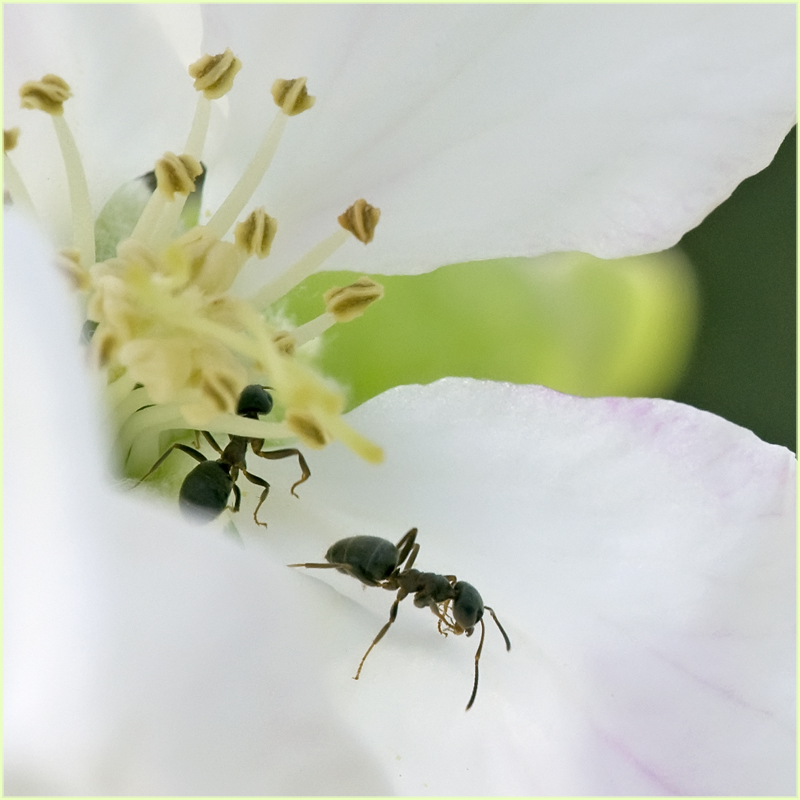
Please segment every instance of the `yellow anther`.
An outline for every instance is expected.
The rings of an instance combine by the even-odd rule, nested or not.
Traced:
[[[322,449],[331,439],[310,413],[290,410],[285,415],[284,422],[289,429],[303,441],[303,443],[314,449]]]
[[[205,55],[189,66],[188,70],[191,77],[195,79],[194,88],[198,91],[202,91],[206,99],[217,99],[223,96],[232,88],[234,77],[242,68],[242,62],[235,57],[230,49],[226,49],[224,53],[215,56]]]
[[[362,315],[368,306],[383,297],[384,289],[382,285],[372,281],[368,276],[364,276],[347,287],[332,287],[323,296],[327,311],[335,316],[337,322],[348,322]]]
[[[80,261],[80,252],[74,248],[66,248],[61,250],[56,258],[56,265],[68,278],[72,284],[74,289],[81,291],[87,290],[91,285],[91,277],[87,270],[82,267]]]
[[[275,102],[287,116],[293,116],[301,113],[314,105],[315,97],[308,95],[306,88],[306,78],[302,77],[292,80],[279,79],[274,82],[271,90]]]
[[[16,127],[8,130],[4,129],[4,153],[13,150],[17,145],[20,134],[20,129]]]
[[[201,380],[199,387],[201,393],[211,406],[219,413],[235,413],[239,396],[244,386],[235,384],[229,375],[221,374],[206,373]]]
[[[254,255],[263,260],[268,255],[277,230],[277,221],[268,215],[262,207],[255,210],[242,222],[235,227],[235,239],[237,246],[244,250],[250,255]]]
[[[278,331],[273,336],[273,341],[279,351],[289,356],[294,356],[296,345],[295,337],[288,331]]]
[[[121,343],[115,332],[107,325],[100,323],[93,334],[90,344],[91,357],[94,363],[100,367],[105,367],[115,356],[119,349]]]
[[[341,226],[362,242],[366,244],[372,241],[380,216],[380,210],[368,204],[366,200],[360,198],[342,214],[338,217],[338,221]]]
[[[63,103],[72,95],[69,85],[61,78],[52,74],[47,74],[39,81],[30,81],[23,84],[19,91],[22,108],[41,110],[54,116],[61,116],[63,112]]]
[[[195,190],[195,180],[203,171],[201,164],[191,156],[187,155],[178,156],[169,152],[156,162],[155,171],[158,188],[163,195],[172,200],[175,194],[187,195]]]

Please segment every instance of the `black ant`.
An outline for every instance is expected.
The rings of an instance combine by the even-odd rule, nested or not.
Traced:
[[[475,675],[472,693],[465,710],[469,710],[475,701],[478,685],[478,666],[485,635],[483,616],[484,608],[490,612],[505,641],[507,650],[511,649],[510,641],[492,608],[484,605],[481,596],[473,586],[452,576],[420,571],[412,568],[420,546],[415,543],[417,528],[411,528],[396,545],[382,538],[370,536],[357,536],[340,540],[331,546],[325,556],[328,563],[291,564],[292,567],[319,568],[332,568],[356,578],[367,586],[375,586],[398,592],[390,611],[389,620],[378,633],[361,660],[354,679],[358,680],[365,660],[373,648],[383,637],[396,619],[399,603],[410,594],[414,594],[414,605],[419,608],[428,607],[437,616],[439,632],[446,636],[448,632],[471,636],[477,623],[481,623],[481,638],[475,657]]]
[[[253,515],[257,524],[267,528],[267,523],[259,521],[257,515],[269,492],[270,484],[247,471],[245,458],[249,446],[255,455],[271,460],[297,456],[303,475],[291,488],[291,493],[297,497],[295,488],[310,477],[310,471],[302,453],[294,447],[265,452],[261,449],[264,443],[263,439],[232,435],[228,444],[223,451],[208,431],[202,431],[203,436],[221,457],[214,461],[209,460],[199,451],[181,443],[174,443],[158,460],[139,483],[151,475],[176,448],[201,462],[184,478],[179,495],[179,504],[182,510],[189,515],[202,517],[206,522],[216,518],[225,510],[232,489],[234,496],[233,512],[239,512],[242,493],[236,483],[240,471],[251,483],[264,488]],[[259,415],[268,414],[273,405],[272,396],[261,385],[248,385],[241,393],[237,406],[237,415],[250,419],[258,419]]]

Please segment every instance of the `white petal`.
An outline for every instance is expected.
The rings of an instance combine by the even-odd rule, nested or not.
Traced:
[[[260,198],[281,224],[272,257],[290,260],[333,225],[334,217],[357,197],[365,197],[384,212],[373,245],[344,248],[324,266],[376,272],[417,272],[463,260],[577,249],[608,257],[664,250],[729,195],[741,180],[766,166],[795,119],[795,10],[789,6],[608,5],[305,7],[251,6],[205,6],[206,38],[211,49],[230,45],[246,64],[231,98],[230,152],[251,153],[254,146],[244,140],[273,113],[253,103],[273,76],[307,75],[317,102],[312,110],[291,121]],[[222,186],[212,185],[208,199],[217,203]]]
[[[370,757],[359,732],[335,714],[312,620],[293,599],[295,576],[281,563],[269,563],[220,536],[219,530],[199,529],[139,498],[112,490],[101,466],[97,408],[87,402],[87,386],[77,348],[78,328],[66,309],[59,284],[40,245],[11,221],[6,223],[5,451],[9,458],[4,490],[5,622],[5,788],[8,793],[85,795],[104,794],[355,794],[366,784],[379,794],[389,787]]]
[[[6,226],[5,567],[6,589],[6,790],[17,792],[79,794],[456,794],[789,794],[794,788],[794,581],[795,461],[792,455],[715,416],[662,400],[576,399],[544,389],[458,380],[392,390],[349,415],[352,424],[387,447],[387,464],[369,468],[338,445],[308,456],[313,476],[295,499],[287,491],[294,474],[278,463],[254,469],[272,482],[268,532],[246,532],[244,548],[144,504],[140,497],[111,492],[101,472],[95,408],[87,402],[79,358],[70,345],[78,337],[41,252],[10,223]],[[334,539],[359,533],[397,540],[413,524],[420,528],[417,567],[455,574],[473,583],[498,614],[514,645],[509,654],[489,619],[475,708],[462,712],[472,686],[475,638],[438,636],[434,618],[405,601],[391,630],[370,656],[358,683],[351,680],[359,659],[387,618],[392,596],[330,571],[290,572],[285,563],[320,560]],[[255,496],[250,491],[236,524],[245,529]]]
[[[267,90],[274,76],[306,74],[319,99],[312,112],[293,120],[260,198],[281,221],[271,263],[284,266],[335,226],[335,216],[362,195],[384,210],[376,241],[367,250],[354,243],[324,265],[375,272],[418,272],[461,260],[577,249],[608,257],[660,250],[678,241],[745,178],[766,166],[795,118],[795,26],[792,6],[571,6],[350,7],[205,6],[207,47],[234,47],[246,61],[230,103],[248,112],[231,116],[228,139],[210,142],[208,196],[214,207],[231,187],[273,111]],[[190,52],[196,7],[157,13],[128,7],[72,6],[63,10],[50,6],[6,9],[6,124],[30,119],[11,106],[19,79],[44,71],[65,71],[77,94],[69,109],[98,208],[120,182],[148,169],[164,149],[180,150],[190,123],[194,95],[183,69]],[[66,196],[58,167],[48,168],[55,143],[26,123],[17,159],[40,168],[38,177],[23,172],[48,220],[55,220]],[[170,14],[180,15],[180,25],[164,21]],[[127,88],[134,92],[121,102],[117,93]]]
[[[456,574],[474,584],[497,613],[514,643],[509,654],[488,617],[477,703],[465,718],[462,709],[470,693],[475,642],[438,636],[432,616],[403,602],[395,626],[370,656],[356,690],[350,687],[342,710],[355,722],[372,713],[373,739],[385,759],[400,756],[394,791],[413,794],[791,794],[794,786],[794,612],[795,458],[787,450],[760,442],[753,434],[710,414],[664,400],[578,399],[544,389],[449,379],[427,387],[398,387],[352,413],[351,423],[386,446],[387,460],[383,468],[347,467],[332,449],[317,456],[304,501],[340,524],[341,535],[372,534],[397,540],[411,525],[419,526],[417,568]],[[388,617],[389,598],[374,590],[364,593],[343,575],[313,573],[371,611],[371,623],[361,624],[365,612],[346,610],[350,625],[360,627],[363,650]],[[358,643],[348,631],[346,642],[331,645],[357,666]],[[436,746],[421,732],[435,730]]]

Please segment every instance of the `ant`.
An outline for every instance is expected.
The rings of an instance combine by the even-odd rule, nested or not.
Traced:
[[[245,458],[249,446],[255,455],[271,460],[297,456],[303,475],[291,488],[291,493],[297,498],[295,488],[310,477],[310,471],[303,455],[299,450],[293,448],[265,451],[261,449],[264,443],[264,439],[233,435],[223,451],[208,431],[202,431],[203,436],[220,456],[216,461],[209,460],[199,451],[181,443],[175,443],[163,454],[137,485],[151,475],[176,448],[200,462],[184,479],[179,494],[179,504],[182,510],[189,515],[200,516],[206,522],[216,518],[225,510],[232,489],[234,496],[234,504],[231,510],[238,513],[242,494],[236,482],[240,471],[251,483],[264,488],[253,515],[256,523],[267,528],[267,523],[259,521],[257,513],[268,495],[270,484],[247,471]],[[237,415],[250,419],[258,419],[259,415],[268,414],[273,406],[272,397],[265,387],[255,384],[246,386],[241,393],[237,406]]]
[[[438,631],[446,636],[448,632],[471,636],[477,623],[481,623],[481,638],[475,657],[475,677],[471,696],[465,710],[470,710],[476,697],[478,685],[478,666],[485,635],[483,616],[484,608],[490,612],[505,641],[507,651],[511,649],[511,642],[492,608],[484,605],[481,596],[473,586],[455,576],[424,572],[412,568],[420,547],[415,541],[418,528],[411,528],[396,545],[382,538],[370,536],[359,536],[347,538],[334,543],[326,553],[326,563],[291,564],[290,567],[319,568],[332,568],[356,578],[367,586],[374,586],[398,592],[390,611],[389,620],[378,633],[361,660],[354,679],[358,680],[366,658],[396,620],[399,603],[410,594],[414,594],[414,605],[419,608],[429,607],[438,619]]]

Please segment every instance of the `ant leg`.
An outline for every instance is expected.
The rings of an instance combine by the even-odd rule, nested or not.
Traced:
[[[418,530],[416,527],[409,530],[401,539],[397,544],[396,547],[399,552],[398,557],[398,566],[402,564],[408,557],[414,546],[416,535]],[[413,561],[416,556],[416,551],[410,563],[404,568],[409,569],[413,563]],[[417,552],[420,547],[416,545]]]
[[[441,605],[441,609],[431,608],[439,619],[438,626],[438,632],[446,637],[448,634],[446,630],[442,630],[442,626],[444,623],[444,626],[452,631],[454,630],[454,625],[451,621],[447,619],[447,615],[451,601],[451,599],[447,599]]]
[[[223,451],[215,440],[210,433],[206,431],[202,431],[203,435],[215,451],[221,456],[223,455]]]
[[[201,463],[207,460],[203,454],[196,450],[188,446],[181,443],[174,443],[162,455],[145,475],[139,480],[135,486],[139,485],[155,471],[166,459],[173,451],[174,449],[178,449],[186,453],[194,458]]]
[[[228,509],[235,513],[239,511],[240,507],[241,497],[241,493],[236,483],[232,483],[232,487],[234,495],[234,506],[227,506]]]
[[[499,621],[494,611],[491,607],[485,606],[483,607],[490,612],[502,635],[505,641],[507,651],[510,651],[511,645],[509,638],[506,633]]]
[[[478,669],[478,665],[483,645],[485,633],[485,626],[482,618],[480,621],[481,625],[481,637],[478,648],[475,655],[475,675],[474,684],[471,696],[467,705],[465,711],[469,710],[473,704],[476,697],[478,686],[478,680],[479,674]]]
[[[289,448],[271,451],[262,451],[263,440],[255,440],[251,439],[251,443],[254,454],[263,458],[273,460],[287,458],[296,455],[302,472],[301,479],[294,483],[291,488],[291,492],[296,498],[298,496],[295,491],[296,487],[307,480],[310,476],[310,470],[302,453],[298,450],[294,448]]]
[[[353,680],[358,680],[364,663],[367,657],[376,644],[380,641],[396,619],[399,603],[408,595],[407,591],[401,588],[390,610],[389,621],[383,627],[375,638],[362,658],[355,676]]]
[[[259,521],[257,515],[261,506],[267,497],[270,489],[270,484],[257,476],[253,475],[246,470],[241,470],[245,477],[253,484],[263,487],[264,491],[262,493],[253,515],[256,524],[267,528],[267,523]]]

